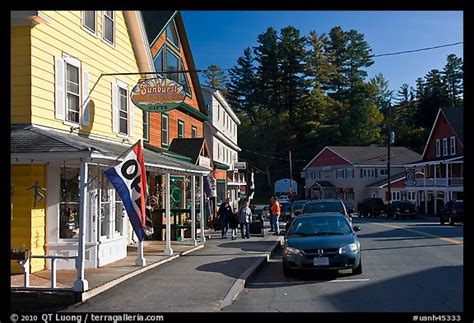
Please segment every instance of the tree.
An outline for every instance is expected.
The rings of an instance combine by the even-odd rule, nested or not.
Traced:
[[[205,85],[209,86],[210,87],[224,92],[225,94],[225,84],[227,83],[228,79],[225,72],[221,70],[222,69],[218,66],[214,65],[210,65],[203,73],[203,75],[205,79]]]
[[[393,95],[393,91],[389,89],[389,81],[385,79],[384,75],[382,73],[378,73],[374,77],[370,79],[369,84],[374,92],[374,98],[373,102],[379,110],[384,111],[386,110],[388,106],[391,101]]]
[[[459,104],[462,102],[463,86],[463,62],[462,58],[458,58],[455,54],[450,54],[447,58],[447,62],[443,70],[442,75],[443,82],[445,87],[445,91],[449,98],[449,102],[450,106],[454,106]]]
[[[410,87],[408,84],[404,83],[400,88],[397,93],[397,95],[396,100],[399,105],[405,105],[409,103],[410,101]]]
[[[344,77],[343,72],[347,59],[347,46],[348,41],[346,35],[341,27],[337,26],[332,28],[329,33],[329,39],[327,49],[328,56],[330,60],[332,67],[330,79],[328,83],[328,89],[331,93],[335,93],[339,98],[341,92],[347,85],[347,81]]]
[[[307,86],[312,89],[316,89],[320,88],[324,90],[328,90],[329,81],[333,72],[333,67],[330,60],[330,56],[328,52],[329,40],[326,34],[318,35],[316,32],[312,31],[307,40],[308,45],[310,48],[306,56],[305,62],[306,66]]]

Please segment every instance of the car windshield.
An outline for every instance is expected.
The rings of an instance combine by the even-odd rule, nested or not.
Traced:
[[[316,203],[308,203],[304,205],[303,212],[306,213],[311,213],[330,212],[339,212],[344,213],[344,211],[341,203],[339,202],[320,202]]]
[[[295,220],[290,229],[289,234],[290,236],[294,235],[305,236],[333,235],[344,235],[352,233],[352,231],[346,220],[343,216],[331,215],[333,216],[302,217],[299,217]]]
[[[293,204],[293,209],[302,209],[306,202],[304,201],[295,201]]]

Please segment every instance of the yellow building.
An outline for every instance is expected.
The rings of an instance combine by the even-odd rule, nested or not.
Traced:
[[[12,248],[27,248],[34,255],[57,254],[69,256],[77,254],[77,245],[79,202],[79,174],[81,165],[85,162],[95,162],[88,169],[89,178],[93,178],[101,168],[142,137],[142,110],[132,107],[129,92],[141,77],[137,75],[100,76],[104,74],[146,71],[153,71],[153,64],[139,11],[13,11],[11,15],[11,117],[12,130],[11,181],[13,190],[12,197]],[[121,202],[110,185],[100,177],[90,185],[89,194],[97,194],[97,205],[103,212],[90,210],[91,218],[87,229],[86,266],[96,267],[122,258],[126,255],[127,235],[127,223],[122,211]],[[32,259],[31,272],[43,269],[47,266],[44,259]],[[58,268],[74,268],[75,262],[63,260],[57,263]],[[12,272],[21,272],[22,268],[12,260]],[[97,248],[98,243],[110,247]],[[94,202],[89,204],[91,208],[95,207]]]

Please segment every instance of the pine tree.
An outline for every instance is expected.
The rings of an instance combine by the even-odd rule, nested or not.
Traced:
[[[443,70],[442,74],[443,82],[445,86],[445,91],[449,98],[449,102],[450,106],[454,106],[459,104],[462,102],[463,86],[463,62],[462,58],[458,58],[455,54],[450,54],[447,58],[447,62]]]
[[[220,67],[215,65],[210,65],[203,73],[203,74],[205,81],[205,85],[218,90],[223,91],[224,91],[225,94],[225,85],[228,81],[227,75],[226,75],[225,71],[222,71]]]
[[[329,33],[329,38],[327,50],[328,56],[330,60],[331,64],[333,68],[330,75],[330,80],[328,84],[328,89],[331,93],[335,93],[336,97],[340,97],[341,91],[347,87],[347,80],[344,76],[343,72],[346,64],[347,58],[347,49],[348,41],[346,35],[341,27],[337,26],[332,28]]]

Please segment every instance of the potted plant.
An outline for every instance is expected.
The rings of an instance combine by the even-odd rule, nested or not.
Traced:
[[[26,261],[30,256],[30,250],[25,248],[25,246],[21,247],[23,248],[12,248],[11,251],[11,260],[24,261]]]

